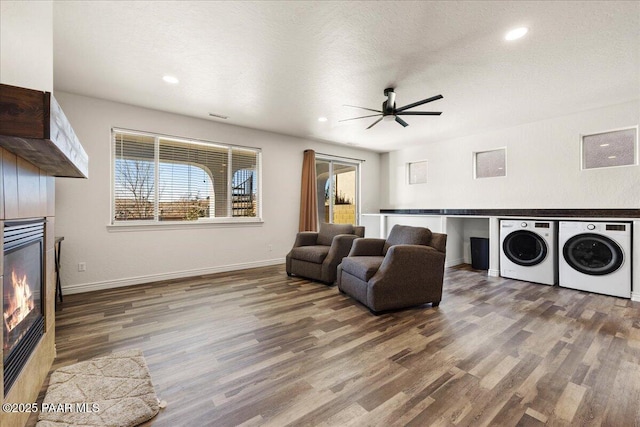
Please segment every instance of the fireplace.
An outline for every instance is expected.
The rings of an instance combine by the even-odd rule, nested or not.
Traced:
[[[2,286],[3,330],[4,391],[6,395],[44,333],[43,291],[44,287],[44,235],[45,219],[5,222],[4,233],[4,273]]]

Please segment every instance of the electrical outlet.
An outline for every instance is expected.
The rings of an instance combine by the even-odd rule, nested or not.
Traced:
[[[267,245],[267,248],[270,253],[273,249],[273,246],[274,245],[271,244]]]
[[[78,272],[85,272],[86,270],[86,262],[82,262],[78,263]]]

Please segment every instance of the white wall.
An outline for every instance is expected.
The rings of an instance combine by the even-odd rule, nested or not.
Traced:
[[[193,118],[56,91],[56,96],[90,158],[89,180],[56,178],[56,234],[65,237],[62,250],[62,274],[63,292],[69,293],[190,275],[283,262],[294,241],[298,226],[300,187],[303,151],[308,148],[327,154],[364,159],[362,167],[362,211],[377,211],[379,207],[379,154],[272,133],[233,126],[213,121]],[[160,229],[148,231],[107,231],[110,218],[110,133],[112,127],[118,127],[262,148],[263,225],[223,225],[204,228]],[[78,262],[87,262],[87,272],[78,272]]]
[[[640,118],[640,100],[510,128],[454,139],[381,155],[381,208],[414,208],[431,209],[478,208],[640,208],[640,166],[580,171],[580,135],[638,125]],[[473,179],[473,152],[482,151],[502,147],[507,147],[507,177]],[[406,162],[428,160],[428,183],[409,186],[406,182]]]
[[[0,83],[39,90],[52,92],[53,88],[53,23],[52,16],[53,10],[51,1],[11,1],[1,0],[0,5]]]

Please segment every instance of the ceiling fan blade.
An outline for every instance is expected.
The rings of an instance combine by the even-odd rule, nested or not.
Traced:
[[[396,115],[431,115],[433,116],[442,114],[442,112],[396,112]]]
[[[381,118],[377,120],[368,127],[366,128],[367,130],[371,128],[384,119],[383,118],[382,116]]]
[[[374,112],[382,113],[382,111],[380,110],[376,110],[364,107],[357,106],[351,105],[342,105],[348,107],[349,107],[362,109]]]
[[[406,105],[402,107],[396,109],[396,112],[401,112],[408,109],[430,102],[438,100],[443,98],[443,96],[442,95],[438,95],[433,97],[421,100],[411,104]]]
[[[352,118],[340,120],[338,121],[341,122],[353,120],[365,118],[377,116],[380,116],[382,113],[378,114],[364,116]]]
[[[399,117],[396,116],[395,119],[396,122],[400,124],[404,127],[410,126],[409,125],[409,124]]]

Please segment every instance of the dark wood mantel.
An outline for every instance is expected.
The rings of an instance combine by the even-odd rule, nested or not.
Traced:
[[[0,145],[9,151],[30,162],[51,176],[62,177],[88,178],[88,157],[60,106],[50,92],[46,92],[0,84]]]

